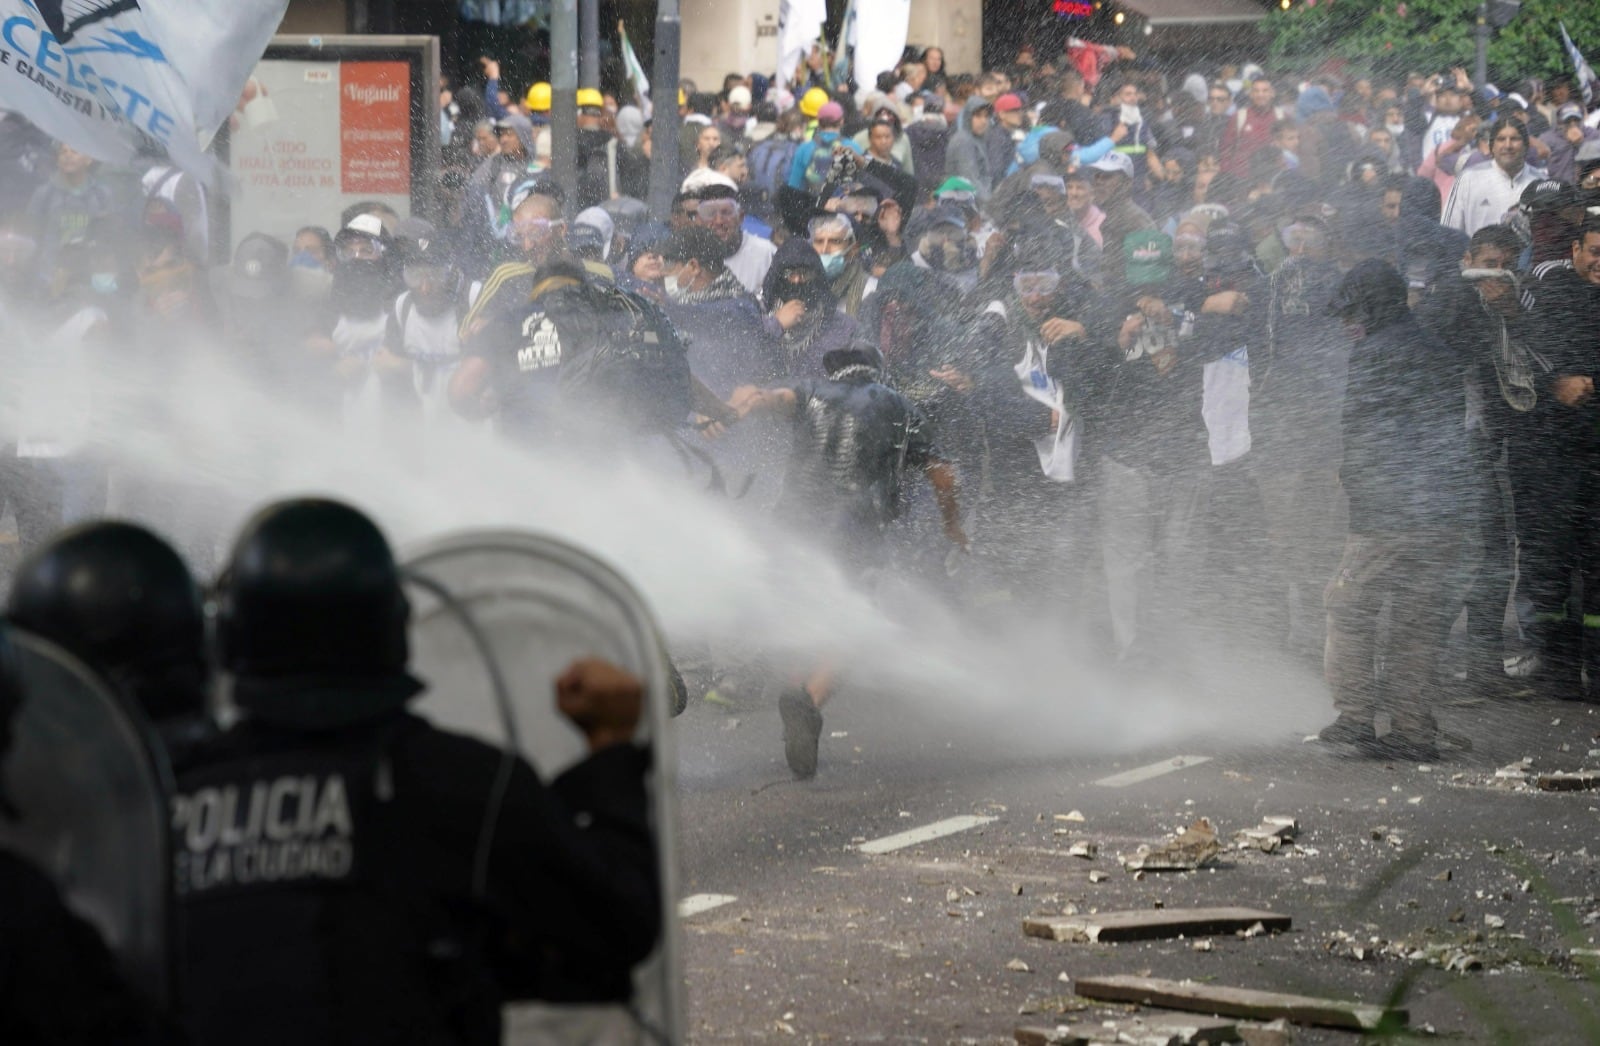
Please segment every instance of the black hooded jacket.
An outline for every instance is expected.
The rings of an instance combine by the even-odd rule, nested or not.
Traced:
[[[1358,264],[1342,281],[1328,309],[1362,331],[1351,349],[1341,421],[1343,454],[1340,477],[1349,499],[1351,532],[1358,534],[1456,525],[1472,484],[1465,432],[1464,358],[1417,324],[1406,302],[1406,284],[1392,266],[1374,258]]]
[[[1433,289],[1457,273],[1461,257],[1467,252],[1469,239],[1462,231],[1441,226],[1442,203],[1438,188],[1430,179],[1413,176],[1407,179],[1402,189],[1397,233],[1399,270],[1411,289]]]

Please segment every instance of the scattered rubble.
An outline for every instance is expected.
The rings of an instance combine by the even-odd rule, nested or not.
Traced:
[[[1024,1046],[1088,1046],[1092,1044],[1128,1044],[1132,1046],[1192,1046],[1209,1043],[1232,1043],[1241,1041],[1240,1030],[1235,1022],[1215,1017],[1193,1017],[1182,1014],[1160,1014],[1147,1017],[1136,1016],[1121,1020],[1057,1026],[1053,1028],[1025,1027],[1016,1029],[1015,1040]]]
[[[1276,852],[1283,844],[1294,842],[1299,830],[1298,822],[1294,818],[1285,816],[1270,816],[1264,818],[1260,826],[1235,833],[1234,840],[1237,848],[1242,850],[1253,849],[1268,853]]]
[[[1124,864],[1129,871],[1192,871],[1209,865],[1224,849],[1209,818],[1201,817],[1174,839],[1159,848],[1141,846],[1133,858],[1125,859]]]

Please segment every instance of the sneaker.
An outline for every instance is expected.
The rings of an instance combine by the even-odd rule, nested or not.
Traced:
[[[779,709],[782,721],[786,760],[796,779],[809,779],[815,776],[818,759],[818,751],[823,715],[803,689],[792,689],[784,692],[779,698]]]
[[[1376,741],[1376,736],[1371,717],[1353,712],[1340,712],[1335,721],[1322,729],[1317,735],[1318,739],[1326,743],[1339,744],[1366,745]]]

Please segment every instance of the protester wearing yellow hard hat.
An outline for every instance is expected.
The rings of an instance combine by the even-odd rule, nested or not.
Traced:
[[[525,105],[530,112],[539,113],[548,113],[551,107],[551,85],[546,82],[539,82],[532,85],[526,94]]]

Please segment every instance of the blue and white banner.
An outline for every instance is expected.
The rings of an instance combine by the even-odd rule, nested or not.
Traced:
[[[781,0],[779,11],[778,50],[778,85],[786,87],[791,85],[797,70],[821,35],[827,13],[825,0]]]
[[[245,84],[281,20],[289,0],[0,0],[0,106],[17,112],[74,149],[110,163],[128,163],[141,153],[165,154],[176,164],[210,181],[216,166],[204,152],[205,144],[237,107]]]
[[[1576,78],[1580,86],[1582,98],[1586,109],[1594,105],[1596,101],[1597,88],[1600,84],[1594,71],[1589,65],[1582,53],[1572,40],[1563,23],[1559,23],[1564,48],[1574,65]]]

